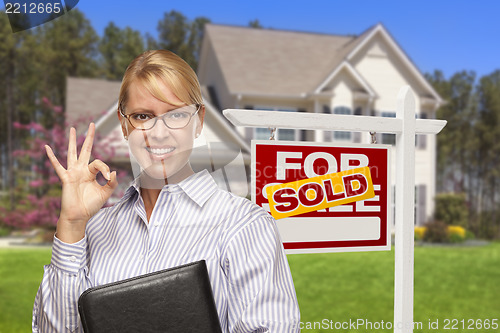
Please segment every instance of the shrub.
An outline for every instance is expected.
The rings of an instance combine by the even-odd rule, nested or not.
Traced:
[[[447,232],[449,241],[453,243],[462,242],[466,239],[466,229],[460,226],[455,226],[449,225],[447,228]]]
[[[451,193],[445,193],[436,195],[435,200],[435,219],[443,222],[448,225],[457,225],[466,228],[468,227],[468,207],[467,209],[465,194]]]
[[[9,235],[11,231],[10,228],[4,227],[5,226],[0,226],[0,237],[8,236]]]
[[[415,227],[414,230],[414,239],[417,240],[422,240],[424,237],[426,231],[426,227]]]
[[[447,242],[448,240],[447,226],[444,222],[436,220],[437,221],[427,223],[425,226],[426,228],[426,232],[424,233],[423,240],[429,242],[436,242],[440,243]]]
[[[466,237],[465,237],[468,241],[469,239],[473,239],[475,238],[475,234],[472,231],[466,230]]]

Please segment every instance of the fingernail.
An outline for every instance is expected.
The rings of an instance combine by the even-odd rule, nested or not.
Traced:
[[[108,180],[110,180],[110,172],[106,172],[108,173],[106,175]]]

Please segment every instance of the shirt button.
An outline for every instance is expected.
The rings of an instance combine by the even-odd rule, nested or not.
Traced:
[[[155,228],[156,227],[160,226],[160,221],[159,223],[158,221],[154,223]]]
[[[69,258],[71,262],[76,262],[76,260],[77,260],[75,256],[72,256]]]
[[[139,261],[143,261],[144,257],[144,255],[140,255],[139,257]]]

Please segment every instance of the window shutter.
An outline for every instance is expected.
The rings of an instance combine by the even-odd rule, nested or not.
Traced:
[[[422,185],[417,185],[417,217],[416,224],[420,226],[426,223],[426,185],[424,184],[420,184]]]
[[[426,149],[427,143],[427,135],[423,134],[421,135],[417,135],[417,148],[422,150]]]

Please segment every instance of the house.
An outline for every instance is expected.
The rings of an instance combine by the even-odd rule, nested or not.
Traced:
[[[363,115],[394,117],[398,91],[404,85],[410,85],[416,96],[417,118],[435,118],[436,109],[444,102],[382,24],[375,25],[358,36],[343,36],[267,29],[207,24],[200,56],[198,74],[207,102],[218,111],[229,108],[272,110],[287,112],[306,112]],[[431,135],[418,135],[416,142],[416,222],[419,226],[432,217],[434,208],[436,165],[436,138]],[[334,131],[277,129],[277,139],[342,143],[370,143],[370,133],[357,133]],[[270,133],[268,128],[236,128],[237,133],[249,146],[251,139],[268,139]],[[377,134],[377,143],[394,144],[396,138],[390,134]],[[395,171],[393,166],[392,174],[394,179]]]

